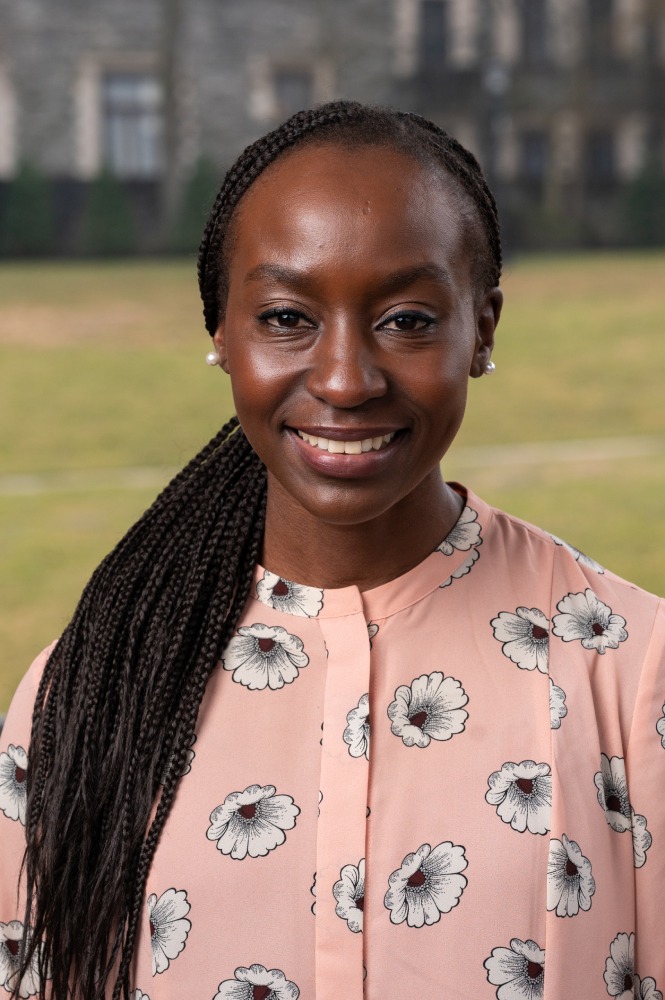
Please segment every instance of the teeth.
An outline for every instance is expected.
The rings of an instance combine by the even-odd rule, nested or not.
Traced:
[[[380,450],[394,438],[395,432],[367,439],[350,441],[342,441],[313,436],[298,430],[298,435],[310,445],[333,454],[342,454],[355,455],[368,452],[372,450]]]

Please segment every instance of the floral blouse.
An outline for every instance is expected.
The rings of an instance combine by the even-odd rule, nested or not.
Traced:
[[[132,1000],[462,1000],[601,1000],[610,997],[662,1000],[665,975],[665,604],[613,575],[561,540],[495,509],[458,487],[467,500],[459,521],[434,553],[405,575],[373,590],[321,590],[296,584],[257,566],[253,592],[204,698],[189,758],[148,879],[147,897],[133,965]],[[36,661],[17,693],[0,742],[0,986],[9,992],[15,984],[18,943],[24,930],[15,906],[15,888],[23,846],[30,713],[44,654]],[[24,977],[19,996],[30,997],[37,989],[34,974]]]

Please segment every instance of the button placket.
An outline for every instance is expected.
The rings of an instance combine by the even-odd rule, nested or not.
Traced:
[[[363,934],[358,928],[364,900],[359,908],[350,904],[354,882],[362,873],[361,860],[364,866],[369,766],[366,755],[353,757],[344,737],[349,712],[356,708],[362,696],[369,692],[370,648],[361,595],[357,592],[357,611],[342,618],[319,619],[328,652],[327,672],[324,699],[324,725],[321,761],[321,785],[322,797],[317,837],[316,1000],[360,1000],[363,996]],[[341,882],[338,900],[334,894],[334,885]]]

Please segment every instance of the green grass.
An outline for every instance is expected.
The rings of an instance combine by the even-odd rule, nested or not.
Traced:
[[[123,492],[107,490],[94,493],[51,494],[29,497],[0,497],[0,523],[3,527],[0,539],[0,645],[3,665],[0,669],[0,712],[6,708],[19,679],[36,653],[58,636],[69,618],[82,589],[96,565],[153,499],[153,492],[139,490]]]
[[[463,446],[636,435],[665,436],[664,376],[665,362],[661,290],[665,272],[665,254],[543,256],[513,263],[505,275],[506,304],[497,339],[495,376],[472,382],[466,423],[444,469],[449,478],[461,478],[487,499],[570,540],[616,571],[659,593],[665,593],[665,459],[659,458],[474,468],[461,458]],[[202,322],[193,261],[145,263],[4,265],[0,267],[0,474],[142,466],[179,466],[208,440],[233,409],[227,379],[202,363],[209,344]],[[72,492],[0,498],[0,712],[34,653],[59,633],[95,564],[152,499],[155,490]]]

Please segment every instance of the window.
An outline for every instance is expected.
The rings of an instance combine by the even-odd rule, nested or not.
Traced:
[[[419,63],[421,68],[425,70],[436,70],[445,64],[448,52],[449,44],[448,3],[444,0],[421,0],[420,13],[419,52]]]
[[[0,178],[4,179],[13,177],[17,166],[16,131],[16,104],[14,88],[9,74],[0,61]]]
[[[613,182],[616,176],[616,156],[614,136],[611,131],[596,131],[588,134],[586,141],[586,153],[585,160],[587,181],[592,184],[607,184]]]
[[[587,47],[589,58],[594,62],[602,61],[612,57],[614,48],[613,39],[614,0],[587,0]]]
[[[314,84],[312,71],[305,69],[276,69],[274,76],[274,89],[278,117],[286,117],[312,105]]]
[[[546,0],[522,0],[520,12],[521,16],[522,48],[524,60],[531,65],[537,65],[547,61],[549,54],[549,38]]]
[[[142,73],[104,73],[102,84],[103,152],[104,163],[117,176],[129,178],[151,178],[159,175],[162,165],[162,94],[159,80],[154,75]]]
[[[530,130],[522,133],[520,144],[520,175],[524,181],[534,184],[542,184],[547,174],[549,155],[549,137],[543,130]]]

